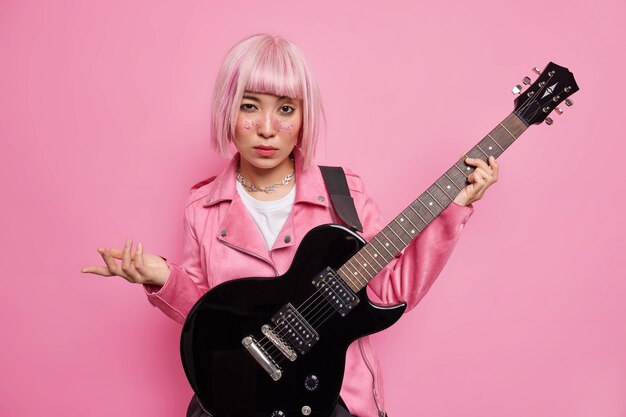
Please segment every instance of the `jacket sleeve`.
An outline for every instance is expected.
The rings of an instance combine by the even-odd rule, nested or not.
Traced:
[[[453,202],[423,230],[412,242],[377,275],[368,284],[368,293],[374,300],[384,304],[396,304],[403,301],[407,303],[407,311],[415,307],[420,300],[427,292],[447,262],[460,236],[462,229],[473,212],[473,206],[461,206]],[[356,175],[347,170],[347,176],[353,198],[364,228],[363,237],[369,242],[384,226],[378,208],[369,196],[365,193],[362,180]]]
[[[192,226],[193,214],[193,206],[189,205],[185,211],[184,222],[183,247],[183,261],[181,265],[166,261],[170,269],[170,276],[162,287],[151,285],[144,285],[144,289],[150,303],[162,310],[167,316],[182,324],[192,307],[201,296],[208,291],[209,286],[202,265],[199,242]]]

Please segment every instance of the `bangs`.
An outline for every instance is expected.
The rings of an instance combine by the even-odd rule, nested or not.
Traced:
[[[290,51],[286,48],[278,48],[275,42],[268,42],[260,46],[257,54],[252,54],[241,64],[239,81],[240,86],[244,86],[243,91],[272,94],[278,96],[284,96],[297,99],[303,99],[305,96],[304,87],[307,83],[302,69],[297,67],[298,60],[291,56]]]

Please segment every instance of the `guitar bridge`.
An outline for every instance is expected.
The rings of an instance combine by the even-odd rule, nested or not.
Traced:
[[[269,325],[263,325],[261,330],[262,330],[263,335],[267,337],[279,350],[282,354],[292,362],[297,359],[297,355],[291,347],[285,342],[282,339]]]
[[[242,341],[243,345],[257,362],[267,371],[270,376],[274,381],[278,381],[282,375],[282,371],[271,357],[267,355],[252,336],[246,336]]]

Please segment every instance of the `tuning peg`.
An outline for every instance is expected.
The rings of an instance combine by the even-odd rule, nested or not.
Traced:
[[[531,83],[531,79],[527,76],[526,75],[523,79],[523,84],[528,85],[532,84]]]
[[[569,107],[573,105],[573,101],[572,100],[568,98],[568,99],[565,100],[565,104]]]
[[[561,115],[565,112],[560,108],[558,107],[555,109],[558,114]]]
[[[532,68],[532,72],[533,71],[538,74],[541,74],[541,70],[537,67],[533,67],[535,68]]]
[[[512,89],[512,93],[515,94],[520,94],[522,90],[522,86],[520,85],[515,85]]]
[[[551,125],[553,124],[553,120],[549,117],[548,116],[545,120],[545,121],[547,125]]]

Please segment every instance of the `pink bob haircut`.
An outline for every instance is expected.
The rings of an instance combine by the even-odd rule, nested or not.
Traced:
[[[229,51],[218,74],[214,91],[211,128],[212,141],[219,153],[225,156],[229,156],[229,145],[233,140],[240,105],[245,91],[285,96],[301,100],[303,107],[303,121],[297,144],[304,157],[303,168],[309,167],[313,159],[320,127],[320,120],[324,118],[320,94],[309,67],[302,53],[293,43],[282,38],[265,34],[257,34],[240,41]]]

